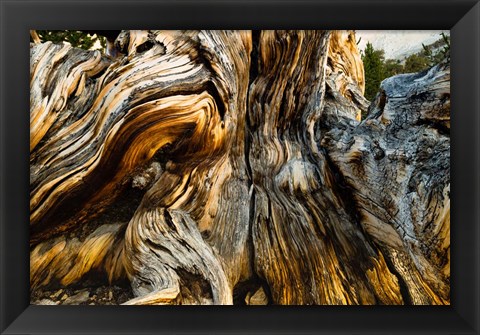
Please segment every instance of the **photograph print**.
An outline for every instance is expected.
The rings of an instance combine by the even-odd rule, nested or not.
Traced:
[[[286,31],[274,30],[194,31],[160,30],[30,30],[30,305],[450,305],[450,31],[314,30]]]

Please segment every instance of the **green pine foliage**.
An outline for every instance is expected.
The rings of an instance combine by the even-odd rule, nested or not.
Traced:
[[[384,65],[385,59],[383,50],[375,50],[371,43],[367,43],[366,47],[364,51],[361,55],[365,71],[365,96],[368,100],[372,100],[375,96],[378,90],[378,88],[381,82],[385,77],[384,73],[385,73]]]
[[[413,54],[406,58],[403,71],[402,73],[414,73],[422,71],[430,67],[431,67],[430,64],[429,60],[427,56],[421,53],[416,53],[418,54]]]
[[[360,54],[364,65],[365,73],[365,97],[372,102],[379,90],[380,84],[384,79],[398,74],[407,73],[414,73],[423,71],[445,60],[450,58],[450,37],[442,33],[440,39],[426,47],[423,43],[423,50],[415,54],[409,56],[403,61],[391,59],[385,59],[383,50],[375,50],[371,44],[367,43],[365,50]]]
[[[105,48],[105,39],[103,36],[91,35],[85,33],[81,31],[73,30],[37,30],[37,34],[38,34],[42,42],[49,41],[55,43],[64,42],[69,42],[73,47],[77,47],[88,50],[93,48],[94,45],[98,40],[103,48]]]
[[[399,74],[404,73],[404,66],[401,62],[400,60],[388,59],[384,61],[384,74],[385,78],[386,78]]]
[[[429,46],[422,44],[423,50],[423,54],[426,58],[429,66],[433,66],[439,63],[445,59],[450,59],[450,37],[446,35],[446,34],[442,32],[441,39]]]

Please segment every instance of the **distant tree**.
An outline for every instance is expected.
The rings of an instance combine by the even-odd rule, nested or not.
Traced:
[[[405,61],[404,71],[409,73],[422,71],[435,65],[441,62],[446,59],[450,59],[450,37],[443,32],[440,39],[429,45],[422,44],[423,50],[419,52],[408,57]]]
[[[406,58],[404,68],[404,73],[413,73],[422,71],[426,69],[431,66],[430,65],[429,58],[422,53],[415,53],[417,54],[413,54]]]
[[[441,35],[444,42],[444,45],[441,51],[442,55],[443,53],[444,58],[450,59],[450,36],[442,32],[442,34]]]
[[[72,46],[81,48],[86,50],[91,49],[98,40],[104,49],[105,43],[105,39],[103,36],[93,35],[88,34],[82,31],[72,30],[36,30],[37,34],[42,42],[49,41],[56,43],[63,42],[69,42]]]
[[[385,58],[383,50],[375,50],[371,43],[367,43],[366,47],[364,51],[361,55],[365,71],[365,98],[371,101],[375,96],[378,91],[381,82],[385,77],[385,71],[384,64]]]
[[[423,53],[428,60],[429,66],[433,66],[441,62],[446,59],[450,59],[450,36],[449,36],[442,32],[441,35],[442,38],[432,44],[428,46],[422,45],[423,49]]]
[[[365,98],[372,101],[378,91],[381,82],[385,79],[403,73],[414,73],[423,71],[447,59],[450,60],[450,37],[442,32],[441,38],[431,44],[427,45],[422,44],[423,50],[409,56],[403,61],[395,59],[385,59],[383,50],[375,50],[371,43],[367,43],[365,50],[361,54],[365,72]],[[362,119],[366,116],[362,114]]]
[[[404,73],[404,67],[401,62],[400,60],[391,59],[387,59],[384,63],[384,72],[385,78],[386,78],[399,74]]]

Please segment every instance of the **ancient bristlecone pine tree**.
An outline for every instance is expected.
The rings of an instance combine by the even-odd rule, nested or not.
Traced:
[[[450,166],[450,70],[447,62],[422,73],[400,75],[385,80],[371,105],[363,96],[364,82],[363,67],[352,31],[122,31],[115,41],[118,55],[114,58],[62,44],[40,43],[31,45],[30,151],[31,289],[74,285],[93,277],[101,284],[129,280],[135,297],[128,304],[450,304]],[[368,111],[368,117],[360,121],[361,111]]]

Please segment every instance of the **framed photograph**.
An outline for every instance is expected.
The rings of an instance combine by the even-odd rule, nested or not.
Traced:
[[[88,334],[206,333],[479,334],[479,223],[478,219],[480,6],[477,1],[370,2],[358,1],[270,1],[95,1],[1,1],[1,240],[1,334],[73,333]]]

